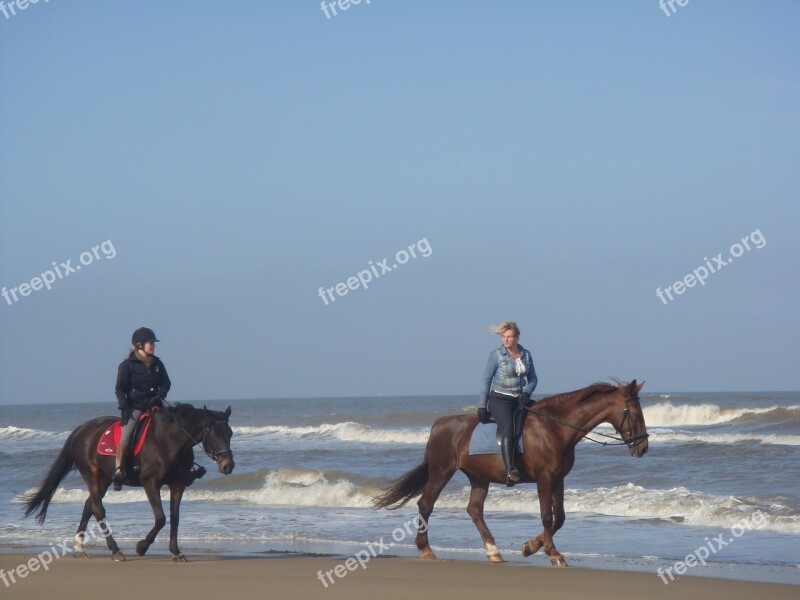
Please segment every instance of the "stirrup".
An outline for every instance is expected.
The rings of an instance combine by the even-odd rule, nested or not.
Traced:
[[[126,476],[124,469],[120,466],[121,467],[117,467],[114,473],[112,481],[113,481],[113,487],[114,491],[121,491],[123,484],[123,482]]]
[[[506,484],[507,487],[512,487],[520,481],[520,475],[517,469],[513,469],[507,473]]]

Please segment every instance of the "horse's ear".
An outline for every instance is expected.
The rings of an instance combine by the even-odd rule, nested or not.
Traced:
[[[641,381],[643,382],[639,384],[636,386],[636,392],[638,393],[643,387],[645,383],[645,381]]]
[[[231,413],[231,406],[229,405],[224,413],[225,415],[226,420],[230,417]]]
[[[631,396],[635,395],[637,388],[637,380],[633,379],[628,386],[627,391],[628,391],[628,395]]]
[[[209,412],[206,406],[204,404],[203,409],[205,418],[209,416]]]

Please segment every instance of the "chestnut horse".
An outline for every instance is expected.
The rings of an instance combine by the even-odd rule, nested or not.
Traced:
[[[129,462],[139,469],[129,468],[124,484],[143,487],[154,514],[155,523],[144,539],[136,544],[136,553],[141,556],[145,554],[166,522],[160,494],[161,487],[166,484],[170,490],[170,537],[169,548],[175,562],[187,562],[177,543],[180,503],[185,490],[199,475],[191,470],[194,460],[193,447],[199,444],[208,456],[217,463],[221,474],[230,474],[234,467],[233,455],[230,448],[232,431],[228,423],[231,412],[230,405],[225,412],[194,408],[191,404],[178,404],[152,412],[152,422],[141,452]],[[83,547],[88,521],[93,514],[96,519],[115,561],[125,561],[124,556],[113,537],[106,521],[102,500],[111,483],[115,467],[115,456],[100,456],[97,451],[98,442],[104,431],[119,419],[112,417],[99,417],[82,424],[71,433],[38,490],[25,500],[25,517],[34,513],[40,523],[44,522],[49,504],[60,483],[72,470],[77,468],[89,489],[75,539],[75,557],[86,557]]]
[[[563,556],[554,546],[553,537],[565,521],[564,500],[564,479],[573,467],[576,447],[579,441],[601,423],[610,423],[621,437],[615,439],[628,446],[630,455],[640,457],[648,451],[648,436],[638,394],[643,386],[634,380],[629,384],[617,381],[617,385],[598,383],[576,391],[546,398],[529,407],[522,431],[524,454],[518,454],[516,460],[521,476],[520,483],[537,483],[543,533],[521,545],[523,556],[530,556],[542,548],[554,566],[568,566]],[[423,462],[400,478],[382,495],[374,500],[375,508],[400,508],[417,495],[422,495],[417,502],[422,523],[428,523],[435,502],[445,486],[457,470],[464,472],[470,481],[471,491],[467,511],[480,533],[489,561],[504,562],[484,519],[484,505],[490,483],[506,483],[506,472],[500,455],[469,455],[470,438],[478,423],[476,415],[454,415],[439,418],[432,427]],[[429,544],[427,527],[419,529],[415,542],[424,559],[436,559]]]

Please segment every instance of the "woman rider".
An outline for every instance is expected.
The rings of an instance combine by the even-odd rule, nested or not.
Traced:
[[[125,359],[119,364],[115,391],[121,415],[122,433],[116,456],[116,469],[114,475],[114,489],[119,491],[126,476],[123,463],[130,445],[135,426],[141,414],[155,404],[160,406],[172,386],[164,365],[160,359],[154,355],[156,339],[155,333],[150,328],[142,327],[133,332],[132,338],[133,348]]]
[[[492,416],[497,424],[497,432],[501,442],[501,451],[507,474],[506,484],[510,487],[520,480],[520,474],[514,463],[514,454],[516,443],[514,436],[513,420],[514,414],[519,405],[530,406],[531,396],[538,382],[530,352],[518,344],[520,330],[515,322],[505,321],[489,329],[502,337],[502,345],[490,353],[482,383],[478,416],[481,423],[488,423]]]

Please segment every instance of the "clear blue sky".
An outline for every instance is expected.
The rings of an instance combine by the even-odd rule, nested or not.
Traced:
[[[157,350],[172,375],[174,400],[477,393],[488,352],[500,342],[487,327],[506,318],[520,323],[523,344],[533,351],[542,393],[572,390],[611,376],[648,381],[644,391],[798,390],[800,125],[800,4],[792,1],[748,2],[692,1],[667,17],[654,0],[603,2],[442,2],[371,0],[327,19],[316,0],[213,2],[99,2],[50,0],[0,20],[0,287],[13,288],[111,239],[116,256],[91,257],[91,265],[11,303],[0,297],[0,404],[95,400],[113,405],[114,376],[136,326],[150,325],[162,340]],[[656,294],[757,229],[766,241],[665,305]],[[432,250],[326,305],[317,290],[335,286],[424,238]]]

